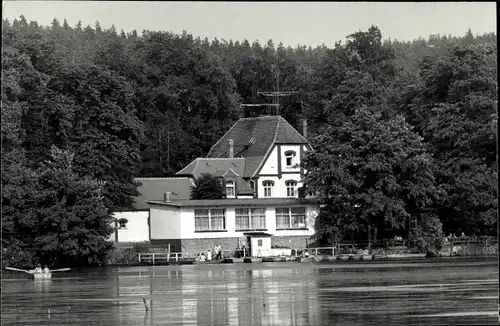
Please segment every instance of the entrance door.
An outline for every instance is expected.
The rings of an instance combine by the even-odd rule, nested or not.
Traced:
[[[251,236],[247,236],[246,254],[246,256],[250,256],[251,258],[252,254],[252,245]]]

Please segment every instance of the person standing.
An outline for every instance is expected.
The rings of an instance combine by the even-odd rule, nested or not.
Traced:
[[[215,251],[216,255],[215,259],[217,260],[218,259],[222,259],[222,249],[219,243],[217,246],[216,244]]]

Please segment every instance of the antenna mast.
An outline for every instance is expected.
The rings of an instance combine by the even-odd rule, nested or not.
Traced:
[[[290,96],[299,92],[295,91],[280,91],[279,84],[280,77],[280,73],[279,68],[276,73],[276,90],[274,91],[258,91],[257,94],[266,97],[271,97],[273,100],[273,105],[269,105],[276,107],[276,113],[277,117],[279,115],[280,99],[281,97]]]

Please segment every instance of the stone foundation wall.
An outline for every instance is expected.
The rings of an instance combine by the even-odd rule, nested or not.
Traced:
[[[183,257],[195,257],[202,251],[208,250],[212,250],[218,244],[220,245],[225,255],[233,256],[236,249],[238,245],[238,238],[235,237],[231,238],[218,238],[190,239],[181,239],[181,248]]]
[[[212,250],[218,243],[224,252],[224,256],[233,257],[238,246],[238,238],[240,241],[240,245],[248,245],[246,242],[245,237],[232,237],[230,238],[216,238],[182,239],[180,244],[183,257],[196,257],[201,251]],[[311,244],[310,236],[271,236],[271,246],[275,245],[287,247],[293,249],[299,249],[306,248],[307,244]]]
[[[271,239],[271,246],[277,245],[278,246],[282,246],[294,249],[297,248],[306,248],[307,244],[308,243],[312,243],[312,240],[309,240],[310,236],[272,236]]]

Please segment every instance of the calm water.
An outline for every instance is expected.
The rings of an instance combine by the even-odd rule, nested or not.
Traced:
[[[51,282],[34,282],[20,273],[2,273],[2,325],[188,325],[419,325],[498,324],[498,265],[496,260],[465,260],[461,259],[413,262],[383,263],[378,262],[320,265],[289,263],[138,267],[91,269],[54,274]],[[145,312],[143,298],[147,299],[150,310]]]

